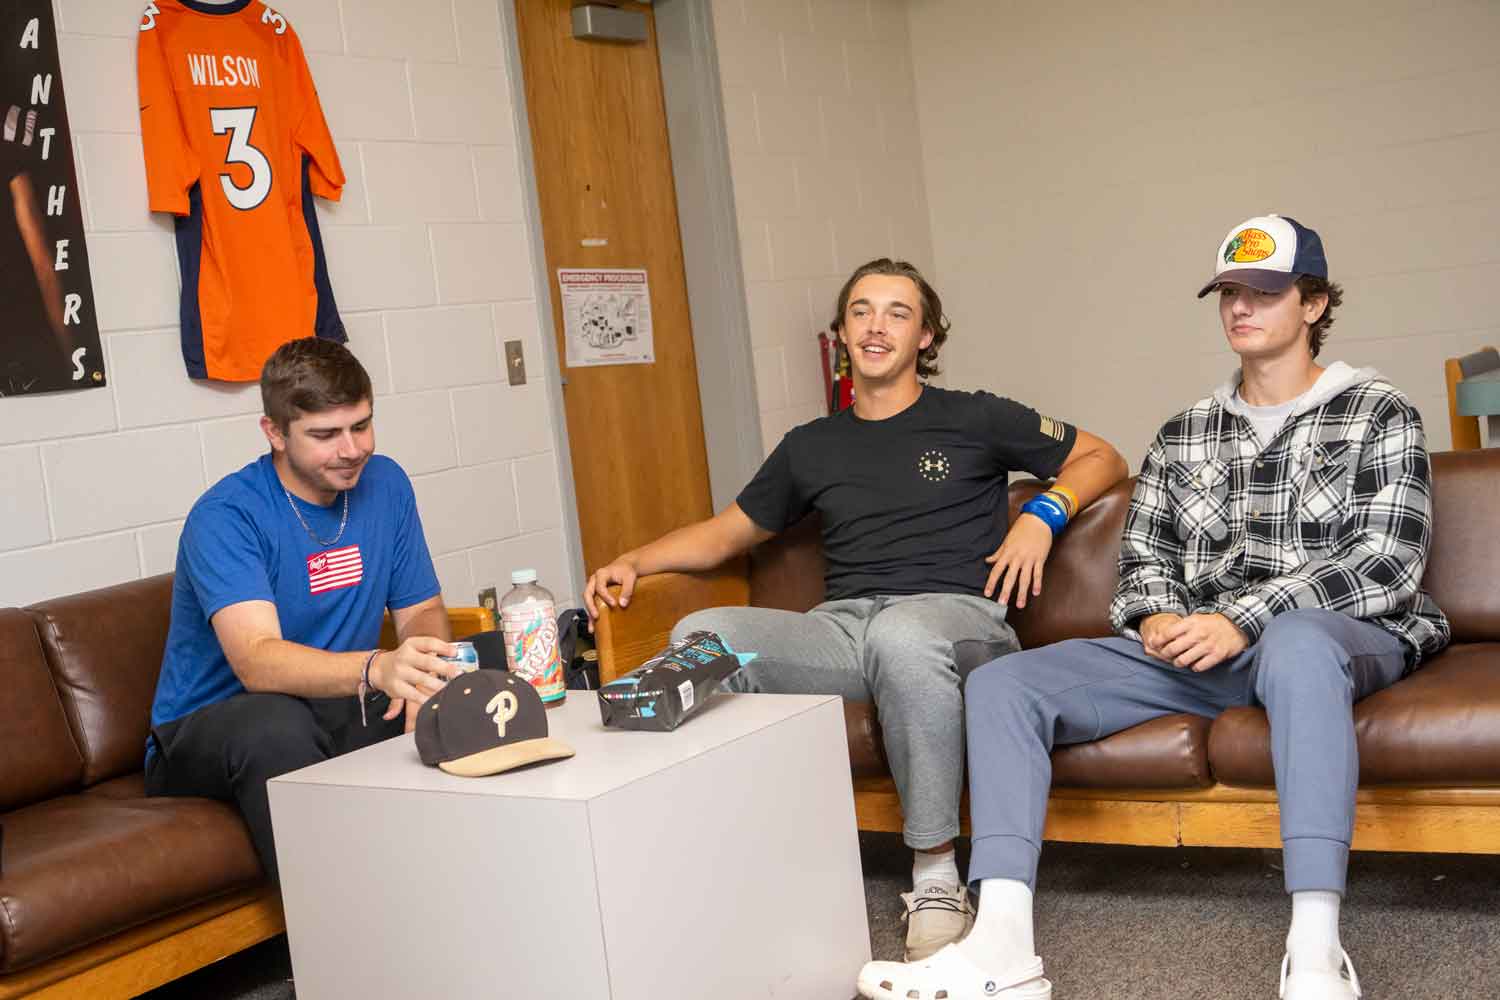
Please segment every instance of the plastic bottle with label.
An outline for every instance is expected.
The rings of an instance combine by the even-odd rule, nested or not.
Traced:
[[[565,697],[565,684],[558,644],[557,619],[553,594],[536,583],[537,575],[535,569],[521,569],[511,573],[512,588],[499,603],[500,617],[509,669],[532,684],[548,707],[561,704]]]

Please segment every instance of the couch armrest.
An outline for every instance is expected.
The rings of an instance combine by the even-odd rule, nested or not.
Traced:
[[[714,570],[700,573],[662,573],[638,579],[629,607],[625,609],[612,609],[600,603],[601,614],[595,626],[596,647],[599,655],[600,683],[606,683],[633,669],[666,646],[673,626],[688,613],[712,607],[747,605],[749,597],[747,562],[742,556]]]
[[[495,627],[492,614],[487,608],[475,606],[446,607],[451,633],[456,638],[470,635],[480,632],[493,631]],[[388,611],[383,620],[380,641],[380,649],[394,649],[397,644],[393,620]]]

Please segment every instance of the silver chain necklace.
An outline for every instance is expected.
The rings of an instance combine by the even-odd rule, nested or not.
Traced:
[[[326,547],[336,544],[340,539],[345,530],[348,521],[350,501],[348,491],[341,491],[343,498],[343,509],[341,521],[337,534],[330,540],[325,540],[319,537],[309,525],[297,507],[289,491],[283,488],[284,493],[298,521],[306,532],[318,546]]]

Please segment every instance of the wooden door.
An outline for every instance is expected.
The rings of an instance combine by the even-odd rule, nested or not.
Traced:
[[[621,44],[573,39],[570,12],[575,0],[516,0],[517,23],[559,360],[586,571],[592,571],[623,552],[713,513],[654,21],[649,5],[621,1],[616,6],[645,13],[649,34],[645,43]],[[654,364],[568,367],[558,268],[643,268],[648,271],[655,354]]]

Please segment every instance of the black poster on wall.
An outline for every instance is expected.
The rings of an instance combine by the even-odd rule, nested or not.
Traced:
[[[105,379],[71,136],[67,116],[51,0],[5,0],[0,5],[0,396],[102,386]]]

